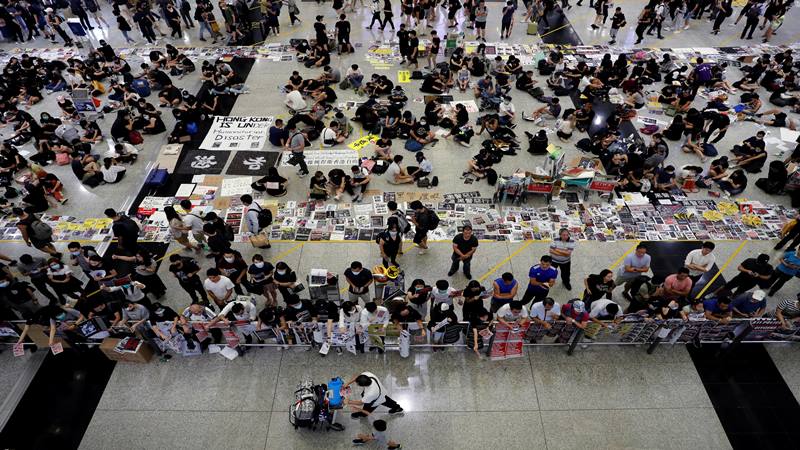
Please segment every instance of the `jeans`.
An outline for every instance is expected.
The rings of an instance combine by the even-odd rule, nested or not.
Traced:
[[[192,17],[189,11],[181,11],[181,16],[184,22],[187,27],[192,28],[194,27],[194,24],[192,20]]]
[[[213,33],[210,26],[208,22],[204,21],[199,21],[199,39],[204,39],[204,31],[208,31],[211,36],[212,37],[213,37]]]
[[[451,275],[458,271],[459,264],[463,262],[463,273],[469,278],[471,278],[471,262],[472,258],[471,256],[462,261],[457,253],[453,253],[451,257],[452,263],[449,272]]]
[[[129,37],[128,31],[122,30],[121,31],[122,35],[125,37],[126,41],[126,42],[130,43],[135,42],[135,40]]]

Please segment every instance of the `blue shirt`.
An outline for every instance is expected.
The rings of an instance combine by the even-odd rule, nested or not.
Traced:
[[[731,312],[730,305],[729,305],[728,309],[724,309],[724,310],[720,307],[716,298],[707,300],[703,301],[704,310],[707,312],[718,315],[723,315]]]
[[[283,140],[285,144],[285,142],[288,137],[288,131],[284,128],[280,128],[273,126],[269,129],[269,140],[271,144],[275,146],[279,146],[284,145],[280,142]]]
[[[746,292],[739,295],[735,298],[731,304],[731,306],[740,312],[746,314],[750,314],[755,312],[762,308],[766,308],[767,303],[765,299],[755,303],[751,301],[751,297],[752,293]]]
[[[557,278],[558,273],[557,269],[551,267],[544,269],[539,265],[535,265],[530,268],[529,275],[529,279],[534,279],[540,283],[544,283]],[[549,289],[529,284],[528,289],[531,289],[535,292],[548,292]]]
[[[796,254],[795,250],[787,250],[783,256],[783,260],[788,263],[796,266],[800,266],[800,258]],[[798,272],[798,269],[793,269],[782,263],[777,266],[777,269],[784,273],[789,275],[796,276]]]

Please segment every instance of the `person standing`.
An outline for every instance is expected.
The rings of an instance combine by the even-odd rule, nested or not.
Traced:
[[[619,29],[626,25],[626,21],[625,16],[622,11],[621,7],[616,7],[614,15],[612,16],[612,20],[611,27],[609,32],[611,39],[608,44],[612,45],[615,44],[617,36]]]
[[[790,241],[792,241],[787,250],[792,250],[796,249],[800,241],[800,220],[796,218],[784,225],[781,231],[781,238],[778,243],[774,246],[774,250],[779,250]]]
[[[435,212],[430,210],[422,204],[418,199],[409,204],[409,207],[413,209],[415,212],[412,218],[412,222],[415,226],[415,232],[413,242],[420,248],[419,253],[421,255],[425,254],[428,248],[427,242],[428,238],[427,234],[438,226],[439,219]]]
[[[666,0],[662,0],[654,7],[654,15],[652,24],[648,30],[646,35],[651,36],[654,29],[657,31],[657,35],[658,39],[664,39],[661,33],[662,29],[662,25],[667,13],[667,4]]]
[[[718,294],[723,289],[735,295],[742,292],[747,291],[759,285],[763,284],[770,279],[774,268],[769,263],[769,255],[765,254],[761,254],[754,258],[749,258],[740,263],[737,269],[739,273],[731,279],[722,287],[718,289],[714,294]]]
[[[556,269],[560,269],[562,282],[564,286],[567,290],[572,290],[570,278],[571,270],[571,257],[576,245],[576,241],[572,240],[569,231],[565,228],[559,229],[559,237],[553,240],[549,248],[549,253],[552,260],[552,266]]]
[[[200,247],[205,247],[206,237],[203,231],[204,220],[201,216],[192,212],[193,206],[190,200],[184,198],[179,204],[185,213],[182,217],[183,224],[190,229],[191,234]]]
[[[17,207],[13,207],[12,212],[18,219],[17,226],[27,246],[31,246],[56,258],[60,258],[61,254],[55,248],[53,242],[52,228],[26,209],[26,210]]]
[[[64,41],[66,46],[68,47],[73,45],[73,41],[70,37],[62,27],[64,21],[59,15],[54,12],[53,8],[49,7],[45,9],[46,14],[45,18],[46,24],[57,33]],[[55,36],[51,36],[51,42],[55,43]]]
[[[480,40],[486,43],[485,35],[485,31],[487,22],[488,14],[488,10],[485,4],[485,0],[480,0],[476,8],[475,13],[475,20],[476,40]]]
[[[355,383],[363,389],[360,401],[350,399],[346,399],[346,404],[350,406],[354,411],[351,415],[352,418],[357,419],[366,417],[378,408],[378,406],[386,406],[389,410],[389,414],[397,414],[403,412],[403,408],[396,402],[387,395],[387,391],[384,385],[378,380],[376,375],[370,372],[362,372],[354,377],[344,385],[344,389]]]
[[[652,11],[650,5],[646,5],[643,9],[639,16],[637,26],[635,30],[637,40],[634,45],[637,45],[641,43],[645,31],[650,25],[653,19],[652,16]]]
[[[304,151],[306,144],[306,138],[303,132],[297,130],[296,124],[290,121],[290,122],[287,126],[289,133],[289,138],[286,147],[291,153],[290,164],[299,166],[298,175],[301,179],[309,174],[308,167],[305,161]]]
[[[154,44],[157,40],[153,27],[155,23],[149,10],[140,6],[133,17],[133,21],[137,23],[143,36],[150,44]]]
[[[471,261],[473,256],[479,245],[478,240],[473,234],[471,225],[465,225],[462,232],[456,235],[453,239],[453,253],[451,256],[452,263],[447,276],[453,276],[458,270],[460,263],[463,263],[463,273],[467,279],[472,279],[471,270]]]
[[[345,270],[344,275],[346,281],[348,285],[348,297],[351,302],[358,304],[359,299],[363,300],[364,304],[368,304],[371,300],[369,292],[369,288],[372,284],[374,280],[373,275],[370,270],[364,269],[361,261],[353,261],[348,269]]]
[[[779,262],[770,279],[769,284],[771,287],[768,294],[770,297],[775,295],[789,279],[796,276],[800,270],[800,257],[796,254],[796,250],[787,250],[782,257],[779,258]]]
[[[396,29],[393,22],[393,18],[392,5],[390,0],[384,0],[384,4],[383,9],[384,17],[383,22],[381,25],[381,30],[385,29],[387,24],[391,25],[392,30]]]
[[[558,275],[558,271],[552,267],[552,259],[549,255],[545,255],[540,258],[540,264],[532,266],[529,271],[529,283],[521,301],[522,305],[527,305],[531,300],[540,301],[549,296],[549,289],[553,286]]]
[[[180,14],[183,20],[183,21],[187,28],[194,28],[194,23],[192,19],[191,10],[191,5],[189,0],[180,0]]]
[[[626,256],[623,261],[623,263],[618,272],[618,276],[614,283],[616,287],[624,284],[623,296],[630,300],[629,291],[633,280],[640,275],[648,272],[650,269],[651,256],[647,254],[647,248],[645,244],[639,243],[636,247],[635,252]]]
[[[367,29],[371,30],[376,21],[380,27],[383,23],[381,17],[381,9],[380,0],[372,0],[371,6],[372,14],[371,22]],[[401,30],[402,32],[402,25]]]
[[[436,64],[439,51],[440,51],[441,39],[439,38],[436,30],[431,30],[431,41],[428,47],[427,64],[426,68],[432,70],[436,68]]]
[[[684,263],[685,267],[689,269],[689,275],[694,285],[696,286],[701,277],[712,268],[715,262],[715,257],[712,253],[715,247],[714,243],[709,241],[703,242],[703,243],[701,248],[690,251],[687,255]]]
[[[340,19],[335,25],[336,32],[339,49],[339,53],[349,53],[353,51],[352,44],[351,46],[350,39],[351,25],[344,13],[339,16]]]
[[[753,3],[747,10],[745,14],[746,18],[746,22],[739,39],[745,39],[749,40],[752,39],[752,34],[756,29],[758,25],[761,14],[761,7],[758,3]]]
[[[391,265],[398,267],[397,257],[402,245],[402,234],[400,231],[398,222],[390,217],[388,224],[387,229],[380,234],[376,240],[379,246],[383,266],[387,268]]]
[[[513,273],[507,272],[502,274],[500,278],[495,279],[493,283],[493,293],[490,306],[491,313],[496,313],[501,307],[511,302],[517,295],[519,284],[514,278]]]
[[[57,296],[49,291],[53,286],[49,286],[47,274],[47,263],[45,259],[41,257],[34,257],[28,254],[24,254],[19,257],[19,261],[17,268],[23,276],[28,276],[33,286],[43,295],[49,300],[50,304],[58,304],[59,300]]]
[[[70,0],[69,3],[71,12],[79,19],[80,23],[85,29],[89,30],[93,30],[95,28],[92,26],[85,8],[84,7],[81,0]]]
[[[176,254],[172,254],[169,258],[170,263],[169,270],[175,277],[178,281],[180,285],[189,295],[193,303],[199,303],[198,296],[199,293],[203,305],[209,306],[208,298],[203,284],[198,275],[200,268],[193,259]]]
[[[504,7],[502,11],[501,25],[501,29],[500,38],[502,39],[511,37],[509,36],[513,28],[514,16],[516,9],[514,2],[509,0]]]
[[[271,211],[265,209],[255,202],[250,194],[245,194],[240,197],[240,200],[245,207],[244,216],[246,227],[246,231],[254,235],[262,234],[266,239],[266,244],[261,248],[272,248],[269,242],[268,233],[264,232],[271,224],[271,220],[272,216]]]
[[[713,28],[711,34],[717,35],[719,33],[721,25],[727,17],[729,17],[733,14],[732,0],[722,0],[717,2],[716,7],[716,15],[714,21]]]

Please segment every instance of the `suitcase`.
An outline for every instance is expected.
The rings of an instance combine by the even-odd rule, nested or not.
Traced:
[[[538,33],[538,23],[536,22],[532,22],[528,24],[527,29],[527,35],[537,35]]]
[[[145,188],[157,188],[162,187],[166,185],[169,177],[169,173],[167,169],[152,169],[149,173],[145,181]]]

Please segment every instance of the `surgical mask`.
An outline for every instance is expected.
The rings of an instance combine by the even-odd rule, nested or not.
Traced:
[[[277,270],[277,274],[280,275],[285,275],[286,273],[286,271],[284,270]]]
[[[81,252],[79,251],[71,251],[70,253],[71,255],[76,256],[80,255]]]
[[[677,310],[679,306],[678,304],[670,304],[669,307],[672,310]]]
[[[391,238],[395,238],[396,237],[398,233],[395,231],[390,231],[389,234]]]
[[[294,308],[297,309],[301,309],[303,305],[302,306],[302,302],[298,302],[298,303],[294,305],[290,305]]]
[[[256,262],[255,261],[254,266],[258,268],[263,268],[264,264],[264,262]]]
[[[353,275],[357,275],[361,273],[361,271],[359,270],[357,271],[353,270],[352,273]]]
[[[55,316],[55,319],[58,321],[63,321],[66,317],[66,313],[62,312]]]
[[[0,288],[4,288],[9,286],[10,282],[8,281],[0,281]]]
[[[50,268],[54,270],[58,270],[60,269],[60,265],[56,264],[52,264],[54,265],[50,265]]]
[[[235,258],[236,257],[224,257],[225,261],[229,263],[230,263],[234,262]]]

